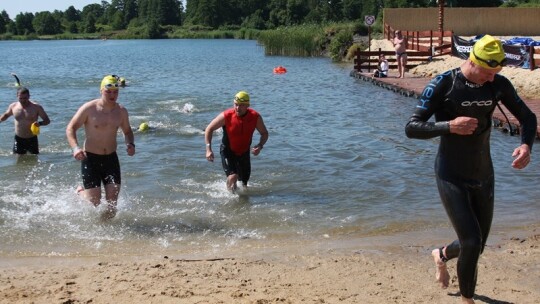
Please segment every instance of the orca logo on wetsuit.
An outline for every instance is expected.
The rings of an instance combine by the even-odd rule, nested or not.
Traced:
[[[461,104],[461,106],[467,107],[476,106],[480,106],[478,107],[485,106],[490,106],[494,103],[493,102],[492,100],[487,100],[485,101],[463,101]]]

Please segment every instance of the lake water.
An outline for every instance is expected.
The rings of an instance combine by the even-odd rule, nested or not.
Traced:
[[[255,41],[223,40],[110,40],[106,41],[0,41],[0,111],[17,98],[13,71],[31,91],[31,98],[43,105],[52,121],[51,125],[41,128],[39,157],[24,157],[18,160],[11,152],[13,141],[13,117],[0,125],[0,256],[91,256],[110,255],[216,253],[227,250],[312,242],[344,241],[372,236],[395,235],[402,232],[423,233],[439,229],[452,232],[435,187],[433,166],[438,140],[409,140],[404,134],[404,126],[417,101],[348,76],[353,66],[333,63],[327,58],[268,57]],[[80,105],[99,96],[99,82],[105,74],[116,74],[126,78],[129,86],[121,89],[119,101],[128,108],[133,127],[148,121],[151,131],[136,134],[137,154],[129,158],[121,144],[119,151],[123,180],[117,217],[107,223],[100,220],[100,211],[81,201],[75,194],[75,187],[81,182],[80,163],[73,159],[65,137],[65,127]],[[206,162],[203,129],[218,113],[231,106],[233,97],[238,90],[246,90],[251,94],[252,107],[261,113],[269,130],[270,138],[261,154],[253,159],[249,194],[240,196],[229,194],[225,188],[225,177],[219,162]],[[496,200],[495,229],[522,228],[539,223],[539,189],[537,185],[540,162],[536,157],[525,171],[511,169],[512,152],[520,140],[495,130],[492,134],[492,149],[496,173]],[[271,70],[278,65],[287,67],[287,74],[274,75]],[[216,148],[222,134],[215,134],[213,143]]]

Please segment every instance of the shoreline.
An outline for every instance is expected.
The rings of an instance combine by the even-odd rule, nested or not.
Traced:
[[[435,268],[431,255],[434,245],[449,241],[453,231],[450,227],[438,231],[412,231],[389,236],[377,236],[358,239],[324,240],[310,244],[288,242],[286,247],[264,246],[250,250],[239,248],[227,253],[206,255],[160,254],[133,256],[66,257],[27,257],[3,258],[0,267],[0,303],[218,303],[415,303],[428,301],[432,303],[456,303],[460,301],[454,260],[447,263],[451,277],[450,288],[441,290],[434,281]],[[479,262],[477,293],[474,299],[479,303],[534,303],[540,296],[540,264],[540,225],[509,229],[495,229]]]
[[[186,243],[170,244],[166,246],[142,247],[150,241],[131,242],[127,241],[115,241],[103,246],[99,250],[87,251],[83,248],[60,251],[61,250],[36,252],[22,251],[0,251],[0,269],[18,264],[20,260],[25,260],[24,264],[38,266],[47,260],[54,264],[56,260],[90,260],[111,259],[126,260],[150,257],[159,258],[166,256],[182,259],[209,259],[238,257],[247,258],[266,255],[279,256],[290,254],[323,255],[327,252],[346,254],[350,252],[361,250],[369,252],[384,252],[397,253],[402,251],[404,247],[412,246],[421,247],[431,247],[455,238],[455,233],[449,222],[445,220],[441,225],[422,228],[396,230],[392,232],[362,234],[358,232],[316,235],[308,237],[300,237],[292,235],[269,238],[239,239],[232,242],[220,240],[194,244]],[[533,231],[540,231],[540,224],[532,221],[515,225],[496,218],[493,223],[487,246],[496,245],[511,237],[525,238]]]

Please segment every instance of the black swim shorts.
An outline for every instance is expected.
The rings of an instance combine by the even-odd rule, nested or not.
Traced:
[[[106,155],[100,155],[86,152],[86,158],[81,163],[81,171],[83,183],[85,189],[100,187],[102,182],[104,185],[111,184],[121,184],[121,174],[119,160],[116,152]]]
[[[14,140],[15,138],[13,149],[13,153],[18,154],[25,154],[28,152],[32,154],[39,154],[39,152],[38,137],[36,136],[29,138],[23,138],[16,135],[15,134]]]

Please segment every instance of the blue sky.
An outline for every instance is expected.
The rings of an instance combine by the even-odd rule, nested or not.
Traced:
[[[101,4],[101,0],[0,0],[0,12],[4,10],[9,14],[10,19],[14,20],[17,15],[22,12],[24,13],[29,12],[34,14],[38,12],[45,11],[49,11],[51,12],[55,10],[65,11],[68,7],[72,5],[78,10],[82,10],[86,5],[91,4]],[[106,1],[110,3],[112,1],[108,0]],[[184,6],[185,8],[185,1],[183,0]]]
[[[27,12],[34,13],[44,11],[51,11],[58,10],[65,11],[69,6],[73,5],[75,9],[82,10],[85,5],[96,3],[101,5],[101,0],[2,0],[0,3],[0,11],[4,10],[8,13],[10,17],[13,21],[17,14]]]

